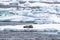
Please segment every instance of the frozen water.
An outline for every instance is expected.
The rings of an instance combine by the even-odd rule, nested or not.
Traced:
[[[41,1],[46,2],[48,1],[48,2],[59,2],[59,0],[35,0],[36,2],[32,3],[28,2],[32,0],[28,0],[26,1],[26,0],[23,0],[22,2],[25,1],[24,3],[21,4],[19,3],[19,0],[18,1],[15,0],[15,2],[14,2],[14,0],[11,1],[11,0],[9,2],[7,0],[4,0],[4,2],[1,0],[0,3],[2,7],[4,5],[4,6],[7,6],[8,5],[10,8],[0,8],[0,21],[10,20],[10,21],[19,21],[20,22],[20,21],[23,21],[25,23],[25,22],[30,23],[32,21],[32,23],[34,23],[37,24],[38,23],[38,24],[44,24],[47,23],[47,24],[50,24],[50,23],[60,23],[60,16],[59,15],[60,15],[60,4],[48,4],[48,3],[42,3]],[[16,2],[18,5],[15,5]],[[10,4],[10,3],[12,3]],[[2,4],[4,4],[2,5]],[[34,1],[34,0],[33,0]],[[40,1],[40,2],[39,2]],[[6,2],[7,2],[7,3]],[[6,3],[6,4],[5,4]],[[12,5],[11,4],[12,4]],[[13,8],[14,7],[14,8]]]

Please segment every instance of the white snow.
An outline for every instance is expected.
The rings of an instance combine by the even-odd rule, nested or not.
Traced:
[[[26,7],[27,7],[21,10],[17,10],[17,8],[4,8],[4,9],[2,9],[0,8],[0,11],[5,11],[5,10],[9,10],[9,12],[12,12],[12,13],[7,13],[7,14],[0,14],[0,15],[3,15],[3,16],[0,16],[0,20],[7,20],[8,19],[12,21],[35,21],[36,20],[36,22],[39,22],[40,24],[41,20],[42,20],[42,23],[43,21],[45,22],[45,21],[54,21],[54,22],[59,22],[60,23],[60,18],[59,17],[57,17],[57,14],[60,14],[60,4],[46,4],[46,3],[39,3],[39,2],[36,2],[36,3],[30,3],[28,1],[30,1],[28,0],[26,3],[19,5],[20,6],[23,7],[23,6]],[[40,7],[38,10],[37,9],[32,9],[30,8],[29,10],[28,7],[30,6],[30,7],[37,7],[37,6]],[[49,2],[57,1],[57,0],[41,0],[41,1],[49,1]],[[2,3],[4,4],[7,5],[7,4],[10,4],[8,2],[0,2],[0,3]],[[16,0],[12,0],[12,2],[14,2],[14,3],[17,2]],[[41,20],[36,20],[36,19],[41,19]],[[44,20],[42,20],[43,18]],[[37,0],[34,0],[37,1]],[[26,1],[26,0],[25,0]],[[59,0],[58,1],[59,1]],[[26,8],[27,8],[27,9]],[[2,12],[1,12],[2,13]]]
[[[49,4],[41,3],[34,3],[30,4],[31,7],[36,6],[45,7],[43,6],[48,6],[48,7],[52,5],[53,4]]]
[[[60,24],[27,24],[23,25],[8,25],[4,26],[6,25],[0,26],[0,30],[1,28],[2,30],[6,28],[15,29],[24,29],[23,26],[28,25],[33,25],[33,28],[31,29],[37,29],[41,30],[46,29],[53,29],[60,30]]]

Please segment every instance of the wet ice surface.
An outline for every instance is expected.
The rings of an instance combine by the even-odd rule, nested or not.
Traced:
[[[14,1],[15,0],[7,2],[8,3],[4,2],[1,0],[0,3],[2,3],[1,8],[0,8],[1,10],[0,10],[0,22],[17,22],[18,23],[19,22],[19,23],[22,23],[22,24],[25,23],[26,24],[26,23],[31,23],[31,24],[60,24],[60,4],[59,3],[60,1],[59,0],[41,0],[41,1],[40,0],[37,0],[37,1],[35,0],[35,1],[29,1],[29,0],[26,1],[26,0],[23,1],[20,1],[18,0],[18,1]],[[4,7],[6,7],[7,4],[10,8],[4,8]],[[4,1],[8,1],[8,0],[4,0]],[[56,4],[54,2],[56,2]],[[3,9],[2,6],[3,6]],[[10,2],[12,2],[10,3]],[[53,2],[51,3],[51,2]],[[15,7],[13,8],[13,7]],[[4,24],[2,23],[2,24]],[[50,3],[49,2],[50,2]],[[6,4],[5,4],[6,3]],[[4,6],[3,5],[4,5]]]
[[[38,32],[42,34],[55,34],[55,35],[60,34],[60,28],[57,27],[57,26],[59,26],[59,25],[56,25],[52,27],[51,25],[48,25],[48,26],[47,25],[33,25],[34,26],[34,28],[23,28],[24,25],[17,25],[13,27],[13,26],[10,25],[10,26],[8,25],[8,26],[2,26],[0,27],[0,32],[5,32],[6,34],[7,32],[18,32],[19,33],[19,32],[31,32],[32,34],[33,32]],[[48,26],[50,26],[48,27]],[[38,27],[37,26],[38,26]],[[40,28],[41,27],[41,28]],[[57,28],[56,28],[57,27]]]

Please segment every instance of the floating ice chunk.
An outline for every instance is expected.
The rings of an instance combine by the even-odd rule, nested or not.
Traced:
[[[46,10],[52,13],[59,13],[60,11],[60,6],[58,5],[55,5],[51,6]]]
[[[23,22],[28,21],[34,21],[34,18],[30,17],[26,17],[24,16],[22,20]]]
[[[40,0],[43,2],[60,2],[60,0]]]
[[[53,2],[53,0],[42,0],[40,1],[47,2]]]
[[[48,29],[44,29],[44,31],[49,32],[55,32],[59,31],[53,28],[46,28]]]
[[[60,0],[55,0],[58,2],[60,2]]]
[[[11,0],[0,0],[0,2],[4,2],[9,1]]]
[[[39,3],[34,3],[30,4],[31,7],[40,6],[38,7],[50,6],[51,6],[51,4]]]

